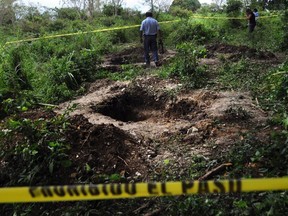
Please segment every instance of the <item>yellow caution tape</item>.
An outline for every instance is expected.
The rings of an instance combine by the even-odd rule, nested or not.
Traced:
[[[131,25],[133,26],[116,27],[112,28],[100,29],[91,31],[87,31],[74,33],[70,33],[54,35],[40,37],[38,38],[32,38],[20,40],[14,41],[6,42],[4,46],[6,45],[18,43],[27,42],[29,42],[44,39],[49,39],[63,37],[79,35],[84,34],[92,33],[105,32],[119,30],[132,28],[139,27],[139,25]]]
[[[212,16],[211,17],[205,16],[191,16],[191,18],[202,19],[218,19],[233,20],[241,20],[245,19],[245,20],[248,18],[244,17],[221,17],[217,16],[219,17],[215,16],[216,17]],[[279,16],[277,15],[273,15],[269,16],[259,16],[258,19],[277,17]]]
[[[110,184],[89,185],[61,186],[46,186],[24,187],[4,188],[0,188],[0,203],[36,202],[74,201],[86,200],[112,199],[162,196],[172,196],[209,193],[234,193],[279,190],[288,190],[288,178],[270,178],[266,179],[254,179],[232,180],[191,181],[158,183],[144,183]]]
[[[31,38],[13,41],[7,42],[4,44],[4,48],[6,45],[19,43],[26,42],[30,42],[45,39],[49,39],[62,37],[73,36],[84,34],[94,33],[105,32],[111,31],[128,29],[133,28],[140,27],[140,25],[132,25],[130,26],[115,27],[111,28],[101,29],[90,31],[78,32],[74,33],[70,33],[54,35],[46,36],[35,38]],[[216,17],[198,16],[193,16],[190,18],[203,19],[247,19],[244,17]],[[182,20],[174,20],[172,21],[167,21],[159,22],[160,24],[164,24],[178,22]],[[272,15],[270,16],[261,16],[259,17],[260,19],[273,17],[277,17],[279,15]]]
[[[106,32],[111,31],[121,30],[133,28],[140,27],[140,25],[132,25],[130,26],[125,26],[117,27],[102,29],[96,29],[98,30],[80,32],[72,33],[61,34],[55,35],[45,36],[37,38],[31,38],[19,40],[7,42],[3,45],[5,46],[11,44],[26,42],[30,42],[38,40],[47,39],[57,38],[62,37],[72,36],[81,35],[92,33]],[[176,22],[181,21],[179,20],[176,20],[172,21],[167,21],[159,22],[160,24],[164,24]]]

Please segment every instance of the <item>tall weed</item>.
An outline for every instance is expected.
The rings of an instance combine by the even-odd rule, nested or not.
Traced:
[[[4,86],[8,91],[15,92],[23,90],[31,90],[32,88],[30,81],[28,78],[29,74],[28,68],[24,66],[27,61],[27,56],[29,56],[29,51],[28,53],[24,46],[18,46],[14,48],[8,51],[9,52],[2,53],[2,59],[3,61],[1,67],[1,71],[2,81],[5,86]]]
[[[263,90],[266,94],[266,102],[270,103],[274,109],[279,111],[282,110],[282,112],[288,112],[288,65],[288,61],[286,61],[276,69],[271,71],[267,76],[262,85],[263,86],[262,88]],[[276,107],[272,105],[277,104],[279,105]]]
[[[207,78],[207,74],[205,68],[199,66],[199,58],[204,57],[205,57],[206,53],[206,49],[202,47],[197,47],[191,43],[183,43],[177,46],[177,50],[178,52],[176,57],[172,63],[167,67],[169,68],[165,68],[171,76],[177,76],[181,78],[187,86],[187,87],[194,88],[198,88],[203,87],[206,83]],[[162,73],[163,75],[163,70]]]
[[[69,99],[73,95],[79,90],[82,90],[81,86],[84,82],[91,81],[97,76],[97,68],[101,60],[101,55],[108,52],[112,47],[110,37],[106,34],[102,33],[96,35],[92,34],[81,34],[78,36],[65,38],[43,39],[38,40],[32,43],[23,43],[17,46],[11,45],[1,56],[2,60],[1,69],[1,89],[12,92],[18,92],[22,90],[31,90],[37,98],[43,102],[53,103]]]

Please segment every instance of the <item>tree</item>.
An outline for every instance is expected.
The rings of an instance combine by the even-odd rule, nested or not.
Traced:
[[[156,0],[145,0],[145,3],[143,4],[147,4],[150,6],[150,10],[153,14],[154,10],[154,1]]]
[[[171,7],[179,7],[181,8],[190,10],[195,11],[201,7],[201,5],[199,1],[197,0],[173,0]]]
[[[95,12],[99,12],[100,11],[100,7],[101,5],[100,0],[86,0],[86,4],[84,4],[88,6],[87,7],[88,16],[92,17]],[[84,10],[86,9],[85,7]]]
[[[105,3],[103,10],[105,9],[106,13],[112,8],[113,12],[114,13],[110,14],[116,16],[119,15],[120,11],[121,11],[124,9],[122,8],[123,0],[110,0],[109,2],[108,0],[106,5]],[[109,14],[112,12],[107,13]]]
[[[111,4],[106,4],[103,6],[102,13],[107,16],[112,16],[121,15],[123,11],[123,8],[121,6],[117,7],[113,5],[110,3]]]
[[[74,8],[57,8],[55,9],[56,13],[56,17],[59,19],[65,19],[74,20],[81,19],[82,15],[83,15],[77,8],[73,7]]]
[[[169,9],[171,5],[173,0],[154,0],[154,7],[160,11],[166,12],[170,10]]]
[[[77,8],[79,10],[86,8],[85,2],[87,1],[85,0],[62,0],[63,5],[67,5],[65,6],[70,7]]]
[[[241,12],[241,7],[242,9],[243,5],[242,1],[238,0],[228,0],[227,3],[226,11],[229,17],[230,16],[239,16]]]
[[[0,0],[0,24],[2,25],[9,24],[13,24],[16,19],[14,8],[14,2],[15,4],[16,0]]]
[[[226,0],[213,0],[213,1],[218,7],[219,10],[226,2]]]
[[[243,6],[243,5],[242,1],[238,0],[228,0],[227,3],[226,12],[229,17],[236,17],[240,15],[241,14],[241,10]],[[230,19],[229,22],[232,28],[239,28],[241,25],[241,21],[236,19]]]
[[[266,6],[269,9],[280,10],[284,10],[288,8],[288,0],[265,0]]]
[[[68,6],[69,7],[77,8],[79,12],[82,10],[86,11],[87,15],[91,18],[96,11],[100,11],[100,7],[101,5],[100,0],[62,0],[63,4]]]
[[[173,0],[145,0],[145,3],[143,4],[148,4],[150,8],[150,10],[153,14],[156,11],[162,11],[166,12],[170,10],[169,9]]]

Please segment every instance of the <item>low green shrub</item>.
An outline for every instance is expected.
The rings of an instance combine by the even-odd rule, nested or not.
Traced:
[[[0,156],[4,159],[11,158],[7,167],[7,174],[9,169],[11,175],[4,181],[6,186],[13,185],[36,185],[40,181],[45,184],[45,182],[49,183],[51,179],[55,178],[55,172],[61,167],[64,169],[72,165],[70,160],[69,162],[67,153],[70,149],[70,145],[65,143],[63,138],[63,134],[69,124],[67,119],[69,110],[62,115],[55,116],[48,119],[38,118],[34,120],[30,119],[15,117],[10,117],[5,124],[1,124],[0,136],[1,144],[0,144],[2,151]],[[15,136],[19,137],[17,143],[13,142],[13,137]]]
[[[170,44],[175,46],[178,44],[185,42],[192,42],[196,43],[203,44],[211,40],[215,36],[214,32],[210,29],[209,29],[204,25],[203,24],[190,22],[189,20],[184,20],[179,23],[174,24],[174,31],[169,35],[168,40]]]
[[[183,43],[177,46],[177,52],[178,52],[176,57],[170,65],[166,68],[165,68],[170,76],[176,76],[181,78],[189,88],[198,88],[202,87],[206,84],[207,78],[207,74],[205,68],[199,66],[199,58],[201,58],[205,57],[206,53],[206,49],[202,47],[196,47],[194,44],[190,43]],[[165,74],[163,71],[160,73]]]
[[[266,103],[270,104],[270,108],[272,106],[275,111],[286,112],[288,112],[288,61],[286,61],[276,69],[270,71],[270,72],[266,77],[266,78],[262,84],[261,87],[264,93],[266,93]],[[278,106],[276,108],[274,104]]]

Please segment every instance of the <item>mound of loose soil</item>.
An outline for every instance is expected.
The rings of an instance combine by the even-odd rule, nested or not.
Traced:
[[[0,185],[6,185],[10,182],[18,181],[19,174],[24,171],[26,178],[33,178],[33,184],[42,183],[49,179],[49,184],[73,184],[83,182],[103,183],[102,175],[106,178],[114,174],[121,175],[127,179],[138,179],[140,174],[144,176],[147,171],[147,167],[142,163],[138,153],[139,143],[132,135],[111,124],[104,124],[94,125],[88,122],[86,118],[81,115],[74,115],[68,121],[68,128],[64,132],[62,142],[69,146],[70,150],[60,157],[62,151],[58,151],[59,157],[55,157],[53,174],[50,169],[51,164],[42,164],[39,167],[35,165],[35,170],[31,170],[31,177],[26,172],[24,167],[30,163],[25,157],[24,151],[21,153],[21,146],[25,143],[27,139],[22,130],[14,133],[13,140],[1,140],[5,146],[5,156],[0,158]],[[55,113],[49,112],[42,110],[35,110],[31,112],[22,113],[24,118],[29,120],[31,125],[35,124],[39,118],[45,117],[49,123],[49,119],[55,117]],[[31,162],[35,162],[37,159],[41,163],[41,158],[50,157],[53,152],[49,150],[49,147],[34,137],[36,142],[42,147],[37,147],[36,157],[31,157]],[[56,129],[54,124],[49,125],[49,132],[44,139],[53,141],[57,138],[53,136],[53,131]],[[65,167],[56,165],[63,160],[69,162],[71,165]],[[14,153],[18,145],[20,152]],[[33,142],[31,146],[35,145]],[[29,138],[33,141],[32,137]]]
[[[66,134],[67,138],[73,146],[69,157],[73,161],[76,166],[80,165],[84,168],[88,166],[91,167],[92,174],[103,175],[122,174],[122,175],[134,177],[137,172],[145,173],[145,168],[138,159],[137,150],[137,141],[130,135],[124,131],[110,124],[106,124],[92,125],[87,119],[80,115],[72,116],[70,127]],[[85,174],[85,170],[74,170],[75,173],[70,174],[76,178],[83,177],[83,171]]]

